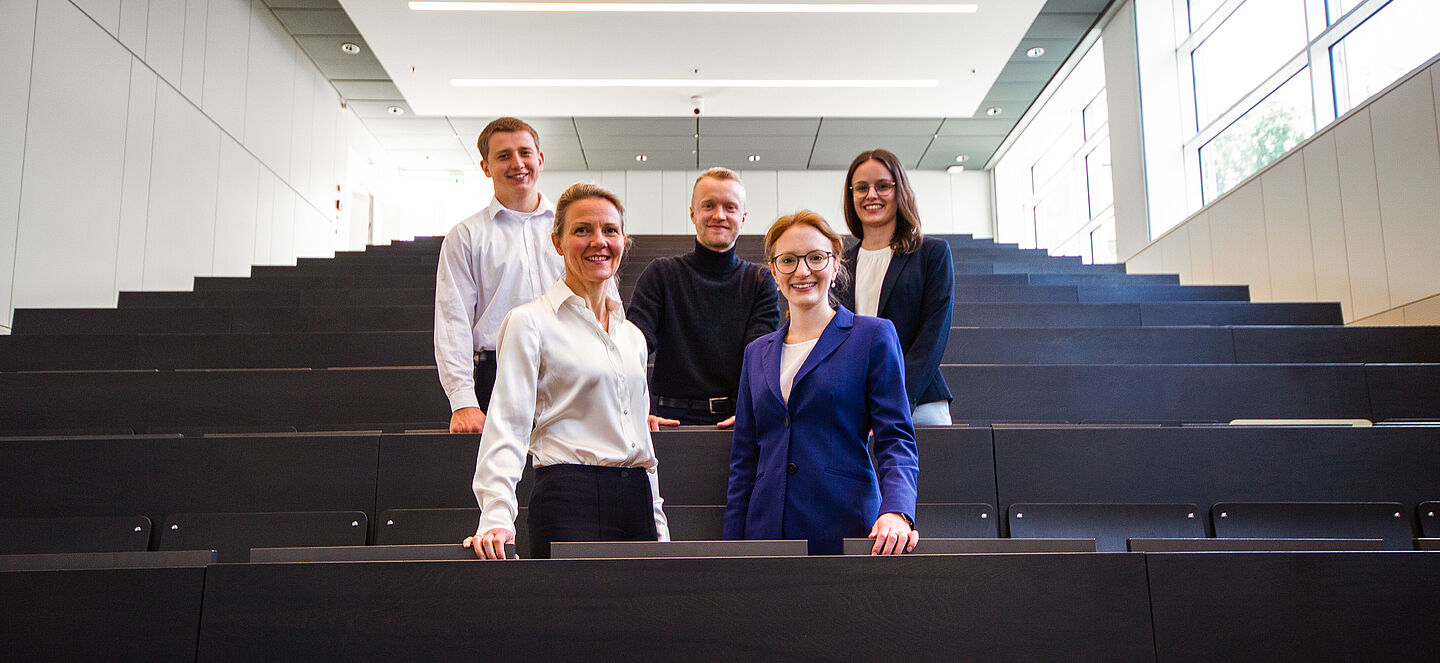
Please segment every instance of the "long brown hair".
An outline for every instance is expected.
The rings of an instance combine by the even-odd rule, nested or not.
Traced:
[[[896,223],[890,245],[894,253],[907,254],[918,250],[923,241],[920,219],[913,190],[903,166],[895,154],[881,147],[860,153],[850,164],[844,183],[844,211],[847,228],[856,239],[864,239],[864,228],[858,216],[851,184],[855,172],[860,165],[870,160],[876,160],[888,170],[895,182]]]

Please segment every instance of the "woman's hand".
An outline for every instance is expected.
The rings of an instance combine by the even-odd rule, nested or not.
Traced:
[[[735,423],[736,417],[733,415],[715,424],[717,428],[724,429],[728,429],[733,427]]]
[[[478,538],[474,536],[468,537],[461,543],[463,547],[472,548],[479,559],[505,559],[505,545],[514,543],[514,533],[501,528],[495,528],[485,532]]]
[[[679,420],[665,418],[654,415],[647,415],[647,424],[649,432],[657,432],[661,426],[671,427],[680,425]]]
[[[895,513],[884,513],[876,520],[868,537],[875,540],[871,555],[894,555],[913,551],[919,539],[918,531],[911,528],[909,523],[902,515]]]

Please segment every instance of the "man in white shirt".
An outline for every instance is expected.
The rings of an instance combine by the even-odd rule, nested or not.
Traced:
[[[519,119],[504,116],[489,123],[479,135],[478,146],[482,158],[481,168],[494,184],[494,198],[486,208],[456,225],[444,238],[437,270],[434,335],[437,368],[452,409],[449,430],[453,433],[482,433],[496,369],[494,353],[501,323],[510,309],[538,298],[564,274],[563,262],[551,243],[555,206],[537,190],[537,179],[545,164],[535,129]]]

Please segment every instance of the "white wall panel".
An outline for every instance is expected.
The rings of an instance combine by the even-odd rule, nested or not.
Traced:
[[[183,94],[198,106],[202,103],[205,69],[208,6],[209,0],[187,0],[185,11],[185,24],[183,34],[182,68],[179,88]]]
[[[632,171],[628,173],[623,202],[627,208],[626,219],[626,231],[630,234],[649,234],[660,233],[663,228],[663,212],[661,171]]]
[[[686,178],[684,171],[662,171],[662,231],[667,234],[687,234],[686,228],[690,228],[689,233],[694,232],[688,218],[688,208],[692,191],[691,181]]]
[[[193,276],[210,274],[213,269],[213,254],[219,169],[220,131],[200,111],[168,85],[160,84],[158,88],[155,107],[156,125],[165,129],[156,133],[152,161],[152,175],[143,285],[146,290],[187,290],[193,287]]]
[[[1371,116],[1368,108],[1353,115],[1333,130],[1339,167],[1340,189],[1352,300],[1352,316],[1359,318],[1372,315],[1391,307],[1386,271],[1385,242],[1381,222],[1371,128]]]
[[[278,181],[268,169],[258,167],[259,180],[257,185],[255,239],[254,253],[251,265],[270,264],[272,240],[276,216],[275,207],[275,195]]]
[[[1183,227],[1168,235],[1160,241],[1163,273],[1172,273],[1177,274],[1182,282],[1188,283],[1193,281],[1191,242],[1188,228]]]
[[[764,235],[770,225],[778,216],[778,171],[748,171],[740,173],[746,189],[747,217],[746,224],[742,230],[742,234]]]
[[[220,139],[219,173],[213,251],[213,276],[248,276],[254,255],[260,166],[251,155],[231,137],[222,135]]]
[[[143,59],[145,55],[148,24],[149,0],[121,0],[117,38],[136,55]]]
[[[778,216],[788,215],[802,209],[809,209],[823,216],[837,233],[848,235],[844,221],[841,193],[845,175],[844,171],[778,171]]]
[[[289,181],[296,193],[307,197],[311,191],[314,125],[315,101],[315,87],[325,84],[302,50],[294,48],[294,70],[289,144]]]
[[[1136,274],[1148,274],[1165,273],[1163,251],[1160,243],[1153,243],[1130,258],[1125,262],[1127,273]]]
[[[337,164],[344,163],[344,152],[336,149],[339,129],[339,97],[326,79],[317,72],[312,93],[314,100],[311,128],[310,185],[306,195],[313,205],[333,216],[336,211],[335,203],[340,193],[336,188],[343,183],[336,175]]]
[[[1339,171],[1334,133],[1327,132],[1305,147],[1301,153],[1305,171],[1310,230],[1316,281],[1316,297],[1318,301],[1337,301],[1341,303],[1344,319],[1351,319],[1352,307],[1348,261],[1346,255],[1346,241],[1340,189]]]
[[[245,126],[247,70],[250,58],[248,52],[249,44],[251,1],[247,0],[211,0],[207,11],[202,107],[208,115],[235,138],[243,139]]]
[[[1182,278],[1182,283],[1215,283],[1212,239],[1211,228],[1208,211],[1203,211],[1191,219],[1187,226],[1189,234],[1191,257],[1191,280],[1187,281]]]
[[[1263,198],[1265,235],[1268,239],[1267,244],[1273,299],[1280,301],[1316,301],[1316,283],[1303,159],[1291,157],[1278,162],[1260,177],[1259,182]]]
[[[122,182],[127,104],[132,56],[90,18],[67,2],[40,2],[36,23],[25,149],[17,232],[13,305],[17,307],[56,306],[106,306],[114,304],[114,262]]]
[[[290,149],[295,51],[299,48],[260,0],[253,0],[249,36],[244,133],[242,142],[281,179],[289,178]]]
[[[21,186],[23,174],[26,124],[23,120],[28,112],[33,49],[35,33],[36,0],[20,0],[5,3],[6,20],[0,23],[0,90],[14,91],[0,96],[0,117],[14,119],[0,123],[0,331],[8,330],[11,322],[11,303]]]
[[[149,69],[138,62],[132,67],[127,118],[123,183],[116,252],[115,286],[117,290],[138,290],[142,288],[144,268],[152,168],[152,155],[155,127],[155,105],[159,78]]]
[[[951,185],[948,194],[952,200],[952,228],[940,232],[972,235],[978,238],[994,238],[994,204],[991,185],[993,176],[993,172],[987,172],[967,170],[950,176]]]
[[[105,30],[114,35],[118,30],[120,11],[120,0],[70,0]]]
[[[1406,321],[1403,309],[1396,308],[1347,323],[1359,326],[1398,326],[1406,324]]]
[[[1405,324],[1410,325],[1440,325],[1440,295],[1436,295],[1412,304],[1403,308]]]
[[[912,170],[908,172],[916,198],[917,209],[922,221],[922,232],[950,233],[954,226],[951,190],[951,176],[944,171],[928,171]],[[844,225],[843,208],[843,174],[831,195],[838,200],[842,215],[835,221],[840,225]]]
[[[186,0],[151,0],[148,17],[146,53],[145,57],[147,64],[169,83],[178,88],[181,83],[183,64],[186,11]]]
[[[267,264],[278,265],[295,265],[295,217],[296,197],[293,191],[284,182],[277,179],[274,183],[273,215],[274,221],[270,236],[271,242],[269,258]]]
[[[332,238],[334,231],[329,219],[314,208],[298,194],[295,198],[295,230],[294,253],[295,257],[313,257],[328,258],[333,256]]]
[[[1263,221],[1264,212],[1261,189],[1256,186],[1245,186],[1235,190],[1214,204],[1210,210],[1212,257],[1216,281],[1223,283],[1250,285],[1251,301],[1272,301],[1271,277],[1268,265],[1268,250]]]
[[[1440,289],[1440,261],[1436,258],[1440,242],[1440,139],[1437,135],[1435,103],[1429,76],[1416,76],[1374,102],[1370,107],[1381,220],[1385,238],[1385,252],[1392,306],[1405,304],[1433,295]]]

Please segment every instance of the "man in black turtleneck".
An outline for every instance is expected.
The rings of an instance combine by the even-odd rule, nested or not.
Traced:
[[[745,191],[736,172],[718,166],[703,173],[695,182],[689,212],[697,231],[695,250],[687,254],[652,261],[639,277],[627,311],[627,319],[641,330],[653,355],[654,369],[650,392],[656,397],[649,424],[653,431],[660,425],[728,425],[732,422],[744,348],[751,341],[778,328],[780,318],[777,288],[766,267],[736,257],[736,241],[746,216]]]

